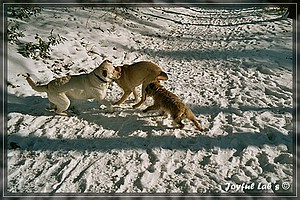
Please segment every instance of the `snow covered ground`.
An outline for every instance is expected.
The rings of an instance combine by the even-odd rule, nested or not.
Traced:
[[[143,7],[136,8],[88,7],[44,7],[40,13],[25,20],[18,20],[21,30],[26,37],[19,37],[20,43],[13,42],[8,44],[8,54],[7,151],[7,194],[33,193],[180,193],[208,194],[213,193],[280,193],[287,194],[294,192],[293,165],[294,156],[293,107],[293,24],[291,19],[283,19],[276,8],[245,7],[236,8],[224,7]],[[71,110],[76,114],[72,116],[58,116],[47,109],[48,103],[46,93],[38,93],[31,89],[21,74],[30,73],[34,80],[44,83],[67,74],[76,74],[89,72],[105,59],[110,59],[116,65],[129,64],[143,60],[149,60],[159,65],[169,75],[169,80],[164,82],[165,87],[180,97],[194,112],[198,120],[209,131],[203,132],[197,131],[190,121],[185,120],[185,129],[175,129],[170,118],[164,118],[154,113],[142,113],[142,109],[154,102],[149,98],[139,109],[132,109],[133,102],[130,100],[118,107],[114,113],[109,114],[94,101],[72,101]],[[49,58],[35,58],[25,57],[21,50],[27,42],[37,43],[36,34],[45,41],[51,32],[55,36],[59,35],[67,40],[53,47]],[[122,96],[122,90],[113,82],[107,94],[107,99],[114,102]]]

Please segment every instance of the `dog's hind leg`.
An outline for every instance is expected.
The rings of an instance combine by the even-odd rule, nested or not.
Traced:
[[[70,101],[67,96],[63,93],[59,93],[61,94],[58,94],[54,96],[54,95],[52,96],[48,95],[48,97],[49,101],[53,103],[56,107],[56,108],[55,112],[60,115],[68,115],[65,112],[68,108],[70,105]]]
[[[50,101],[49,100],[49,105],[47,109],[52,110],[56,110],[56,105],[54,104]]]
[[[148,83],[149,82],[144,82],[142,85],[142,97],[140,101],[141,102],[136,103],[138,104],[133,105],[133,108],[136,108],[140,106],[146,99],[146,93],[145,88],[147,87]]]
[[[178,124],[180,129],[181,129],[185,126],[182,122],[182,116],[174,116],[173,119],[176,124]]]
[[[134,100],[137,104],[138,100],[138,94],[136,86],[132,91],[134,96]]]

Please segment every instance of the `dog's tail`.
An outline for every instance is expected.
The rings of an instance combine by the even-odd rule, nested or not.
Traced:
[[[40,86],[35,83],[31,78],[29,74],[28,73],[26,79],[28,83],[32,88],[34,90],[38,92],[47,92],[47,85],[42,85]]]
[[[186,113],[186,117],[192,121],[197,128],[198,130],[203,131],[204,131],[204,130],[198,122],[195,116],[192,111],[188,108],[187,107]]]
[[[157,77],[156,79],[159,80],[168,80],[168,77],[166,73],[162,71]]]

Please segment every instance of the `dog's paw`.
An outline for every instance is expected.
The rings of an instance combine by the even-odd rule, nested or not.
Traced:
[[[140,106],[139,104],[136,104],[131,107],[134,108],[134,109]]]
[[[112,103],[112,105],[119,105],[120,104],[117,100],[117,102]]]
[[[65,116],[69,116],[69,114],[65,112],[58,112],[60,113],[56,112],[56,115]]]
[[[114,112],[115,111],[107,110],[103,112],[105,113],[103,114],[113,114]]]
[[[115,111],[114,107],[110,106],[112,107],[108,107],[107,110],[106,114],[107,113],[113,113]]]

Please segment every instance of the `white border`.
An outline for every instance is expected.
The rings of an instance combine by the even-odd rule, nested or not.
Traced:
[[[298,20],[293,20],[295,31],[295,40],[293,45],[295,45],[295,65],[295,72],[296,70],[295,79],[295,104],[292,109],[296,109],[295,116],[295,123],[294,127],[295,131],[295,151],[296,157],[295,166],[294,166],[296,170],[294,183],[296,184],[295,189],[295,196],[291,195],[283,196],[285,195],[276,195],[276,193],[270,193],[274,195],[268,196],[269,193],[262,193],[267,195],[248,195],[247,193],[243,193],[230,196],[229,193],[216,193],[216,195],[207,196],[207,195],[188,194],[174,193],[163,193],[166,195],[161,195],[157,193],[153,193],[152,195],[145,193],[130,193],[137,195],[132,195],[124,193],[112,193],[106,196],[105,193],[99,193],[99,195],[89,195],[89,193],[79,194],[81,193],[65,193],[69,195],[62,195],[54,193],[53,194],[49,193],[39,193],[35,196],[27,195],[4,195],[7,193],[4,182],[5,178],[4,179],[5,171],[4,165],[5,151],[5,135],[4,131],[6,120],[5,113],[3,112],[3,137],[2,135],[3,143],[3,189],[3,197],[12,197],[10,198],[18,197],[22,197],[31,198],[38,197],[42,198],[47,197],[68,197],[91,198],[95,197],[102,198],[108,197],[112,198],[117,197],[150,197],[154,198],[159,197],[208,197],[224,198],[231,197],[235,198],[238,197],[249,198],[247,197],[256,198],[261,197],[265,198],[270,197],[285,197],[289,198],[298,197],[297,185],[298,179],[298,173],[297,167],[298,155],[297,146],[298,148],[297,139],[298,134],[297,127],[298,117],[297,106],[298,92],[297,79],[297,73],[298,75],[297,66],[298,62],[297,52],[298,40],[297,36]],[[3,21],[6,20],[4,10],[5,5],[38,5],[36,6],[45,5],[51,5],[55,7],[57,5],[72,5],[76,6],[81,4],[85,5],[98,6],[104,5],[109,6],[113,6],[130,5],[138,7],[139,6],[145,6],[149,7],[154,6],[167,6],[174,7],[178,6],[187,7],[193,5],[236,5],[236,3],[158,3],[102,3],[78,3],[55,3],[56,5],[52,3],[2,3],[3,17],[2,15]],[[242,5],[295,5],[296,9],[296,15],[298,12],[297,7],[297,3],[264,3],[255,2],[251,3],[239,3]],[[4,48],[3,51],[3,62],[2,60],[3,68],[3,77],[5,75],[5,57],[6,59]],[[2,23],[3,33],[3,49],[5,46],[5,23]],[[5,104],[5,98],[3,101],[2,109],[4,112]],[[2,83],[4,87],[5,78],[3,78]],[[3,87],[3,98],[6,90],[5,90]]]

